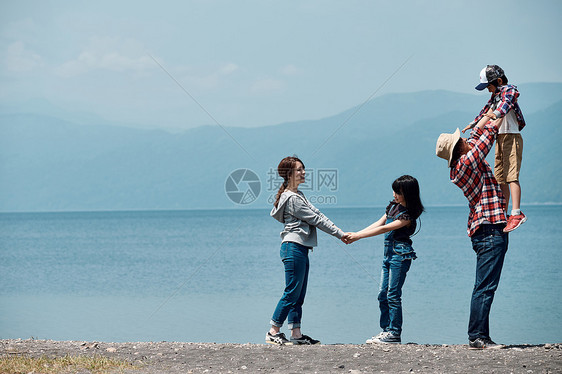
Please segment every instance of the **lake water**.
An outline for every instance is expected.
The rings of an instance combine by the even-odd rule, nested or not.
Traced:
[[[205,211],[105,212],[71,213],[0,213],[0,338],[30,338],[64,340],[129,341],[167,341],[263,343],[271,316],[284,287],[284,275],[279,253],[281,224],[269,217],[269,210],[215,210]],[[422,218],[421,231],[412,239],[419,258],[412,263],[403,291],[404,319],[403,342],[442,344],[466,343],[469,305],[474,276],[475,256],[466,233],[468,207],[428,207]],[[508,344],[562,342],[560,254],[562,247],[559,235],[562,224],[562,206],[524,206],[529,221],[510,235],[510,243],[499,288],[492,308],[491,331],[493,340]],[[348,246],[319,231],[319,246],[311,255],[309,286],[303,314],[303,331],[325,343],[364,343],[365,339],[379,332],[377,294],[383,246],[381,237],[366,239]],[[377,219],[384,213],[384,207],[353,209],[323,209],[327,216],[345,231],[359,230]]]

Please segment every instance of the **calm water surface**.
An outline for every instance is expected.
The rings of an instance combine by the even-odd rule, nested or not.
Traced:
[[[270,218],[267,210],[226,210],[222,211],[188,211],[0,214],[0,338],[31,338],[66,340],[131,341],[173,341],[262,343],[272,313],[284,287],[284,276],[279,254],[281,224]],[[408,274],[403,293],[404,315],[403,342],[442,344],[465,343],[470,299],[474,275],[475,257],[466,233],[467,207],[429,207],[423,216],[421,231],[413,238],[418,257]],[[530,220],[512,234],[500,285],[492,308],[491,329],[493,339],[506,344],[562,342],[560,255],[562,244],[559,238],[562,216],[562,206],[529,206],[523,208]],[[311,270],[303,320],[303,331],[328,343],[361,343],[379,331],[377,295],[383,238],[370,238],[348,246],[323,233],[319,233],[319,246],[311,255]],[[381,208],[323,209],[338,226],[347,231],[358,230],[378,219],[385,211]]]

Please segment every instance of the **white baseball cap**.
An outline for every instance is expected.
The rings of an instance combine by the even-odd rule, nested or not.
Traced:
[[[502,68],[496,65],[488,65],[482,69],[480,73],[480,84],[475,87],[476,90],[483,90],[488,87],[489,83],[505,75],[505,74]]]

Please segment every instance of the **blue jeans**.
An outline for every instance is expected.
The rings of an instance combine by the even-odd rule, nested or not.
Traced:
[[[490,339],[489,330],[489,315],[495,292],[498,286],[506,252],[508,248],[508,235],[503,230],[504,224],[484,224],[476,231],[471,238],[473,249],[477,255],[476,272],[475,283],[472,295],[468,331],[469,339],[474,340],[478,338]]]
[[[402,288],[405,281],[407,272],[410,268],[413,257],[408,258],[395,252],[399,248],[399,253],[404,249],[409,248],[414,257],[415,255],[410,246],[398,243],[388,239],[385,243],[384,260],[383,258],[382,267],[380,289],[378,297],[380,312],[380,326],[383,331],[389,331],[396,335],[401,336],[403,319],[402,314],[402,306],[401,302]]]
[[[299,244],[291,242],[284,242],[281,246],[280,254],[285,270],[285,290],[275,310],[270,324],[280,328],[288,317],[289,329],[297,328],[301,327],[302,309],[306,293],[309,269],[309,261],[308,254],[309,248]]]

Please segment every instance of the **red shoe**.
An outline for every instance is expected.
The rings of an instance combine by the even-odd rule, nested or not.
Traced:
[[[515,215],[509,216],[506,226],[503,230],[504,233],[510,232],[516,229],[527,220],[527,218],[522,212],[518,215]]]

